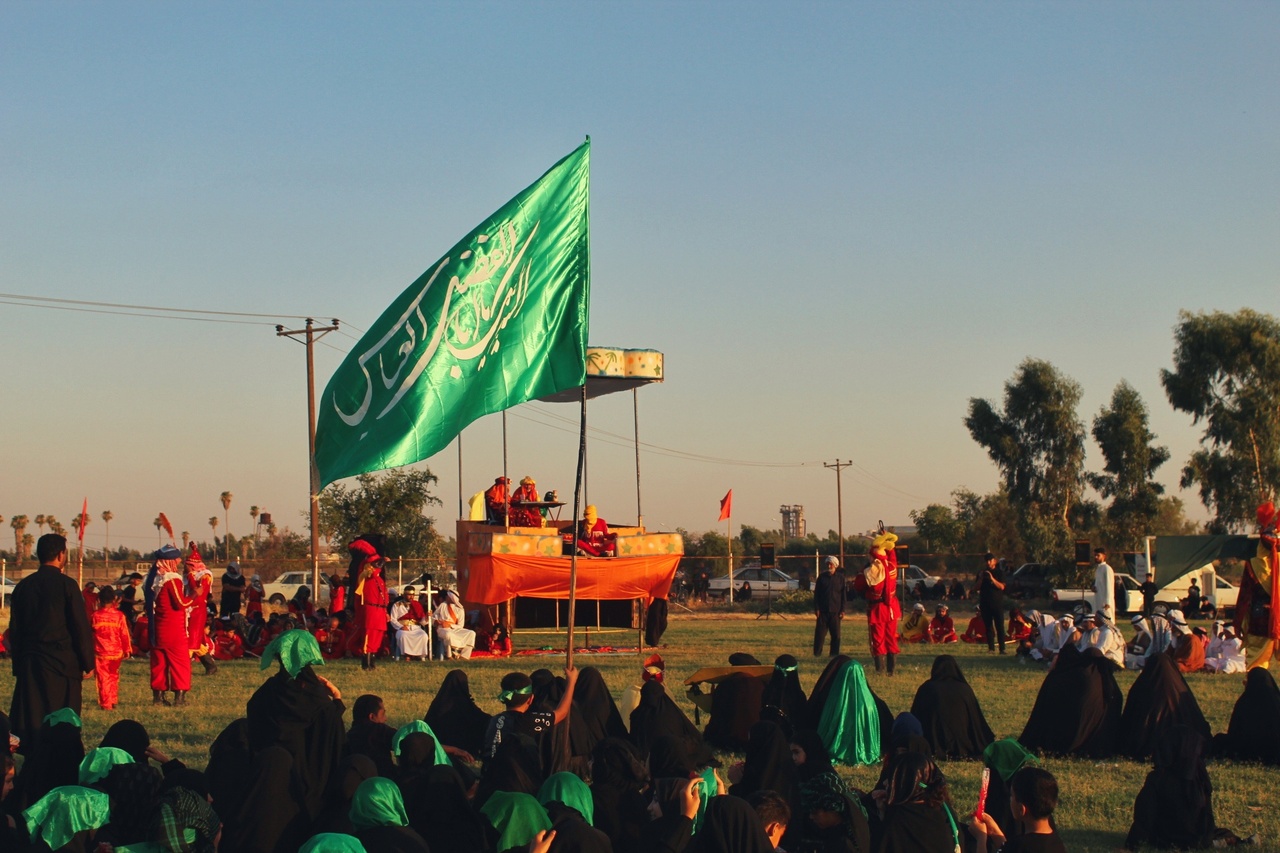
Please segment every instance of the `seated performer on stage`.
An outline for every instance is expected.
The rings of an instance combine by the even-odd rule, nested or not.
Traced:
[[[584,518],[578,525],[576,533],[576,547],[580,556],[613,557],[616,552],[616,534],[611,534],[604,519],[598,517],[597,508],[593,505],[588,505],[584,511]]]
[[[484,492],[484,497],[487,523],[501,525],[506,523],[509,477],[497,477],[492,486]]]
[[[525,507],[519,508],[513,505],[510,511],[511,525],[518,527],[543,527],[543,521],[540,509],[535,507]],[[534,480],[531,476],[526,476],[520,482],[520,487],[511,495],[511,502],[515,504],[523,502],[534,503],[540,502],[541,498]]]
[[[899,636],[900,642],[913,643],[929,643],[928,631],[929,621],[923,604],[918,602],[913,605],[911,613],[900,623]]]

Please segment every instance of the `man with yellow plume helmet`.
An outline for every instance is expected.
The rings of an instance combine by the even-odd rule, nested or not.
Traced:
[[[605,521],[598,516],[597,508],[592,504],[585,507],[583,520],[579,522],[576,537],[576,547],[580,556],[615,557],[616,534],[611,534]]]
[[[882,530],[873,540],[869,555],[872,561],[855,581],[855,586],[868,602],[868,623],[871,651],[877,672],[894,673],[898,650],[898,623],[901,613],[897,592],[898,568],[895,547],[898,538],[896,534]]]

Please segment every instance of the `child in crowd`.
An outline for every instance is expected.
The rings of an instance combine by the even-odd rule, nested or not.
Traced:
[[[124,614],[120,612],[115,589],[106,585],[96,596],[97,608],[92,615],[91,622],[95,638],[95,675],[97,682],[99,706],[106,711],[114,709],[118,701],[118,686],[121,661],[132,655],[132,645],[128,624]]]
[[[751,793],[747,799],[757,814],[772,847],[777,851],[781,840],[786,831],[791,818],[791,808],[784,798],[773,790],[762,790]]]
[[[348,640],[346,632],[341,627],[340,618],[336,615],[330,615],[327,621],[327,626],[319,628],[314,632],[321,649],[322,656],[326,661],[339,660],[345,656]]]
[[[1058,783],[1052,774],[1038,767],[1024,767],[1010,778],[1010,809],[1019,833],[1007,840],[989,813],[970,822],[969,831],[975,840],[975,853],[999,850],[1003,853],[1066,853],[1066,848],[1053,826],[1052,815],[1058,804]]]

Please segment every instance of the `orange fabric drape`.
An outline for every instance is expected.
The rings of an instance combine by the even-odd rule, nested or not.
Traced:
[[[499,604],[517,596],[550,599],[569,599],[570,559],[563,557],[488,554],[469,556],[470,576],[466,591],[466,601],[482,604]],[[666,598],[680,560],[681,555],[654,555],[616,558],[578,557],[577,595],[581,599],[621,600],[639,598]]]

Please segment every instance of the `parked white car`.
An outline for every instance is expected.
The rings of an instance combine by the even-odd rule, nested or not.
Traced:
[[[1053,589],[1052,598],[1055,603],[1061,603],[1077,616],[1096,612],[1098,605],[1097,595],[1091,587],[1086,589]],[[1116,602],[1120,612],[1114,615],[1118,617],[1126,613],[1143,612],[1143,597],[1141,586],[1133,576],[1127,573],[1115,572],[1116,582],[1123,584],[1126,600]]]
[[[741,592],[744,583],[749,583],[753,599],[766,596],[775,597],[799,588],[799,581],[776,568],[766,569],[757,566],[748,566],[735,571],[733,581],[735,601]],[[727,598],[730,578],[726,575],[710,579],[708,591],[709,596],[715,598]]]
[[[926,589],[931,589],[938,583],[939,579],[935,576],[930,575],[917,565],[911,564],[899,570],[901,582],[904,582],[908,589],[914,589],[917,583],[923,582]]]
[[[263,585],[265,601],[272,604],[283,605],[293,598],[301,586],[312,587],[312,573],[308,571],[292,571],[283,573],[276,580]],[[312,601],[315,606],[327,608],[331,599],[329,586],[322,573],[319,592],[312,589]]]

